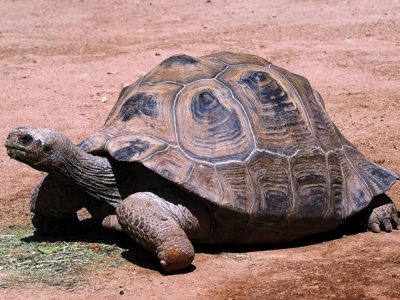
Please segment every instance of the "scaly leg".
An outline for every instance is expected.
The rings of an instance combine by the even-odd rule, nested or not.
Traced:
[[[199,224],[197,220],[190,211],[181,205],[175,205],[149,192],[141,192],[132,195],[125,199],[117,209],[116,213],[118,221],[121,226],[123,231],[127,233],[140,245],[151,252],[156,254],[162,267],[168,272],[182,269],[190,265],[194,258],[194,249],[188,237],[196,233],[199,228]]]
[[[32,216],[32,222],[37,231],[48,234],[61,235],[65,235],[77,233],[80,229],[79,222],[76,212],[84,207],[87,208],[91,215],[95,224],[101,225],[102,220],[107,216],[114,213],[115,208],[106,203],[100,202],[76,187],[66,184],[56,176],[52,175],[45,175],[42,179],[33,192],[31,197],[30,208]]]

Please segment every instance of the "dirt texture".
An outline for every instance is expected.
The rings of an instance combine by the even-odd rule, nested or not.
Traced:
[[[118,0],[108,1],[36,1],[2,0],[0,4],[0,140],[2,144],[11,128],[23,125],[52,128],[63,132],[75,142],[100,128],[113,105],[123,85],[134,81],[170,55],[180,53],[199,56],[222,50],[252,53],[263,57],[277,65],[307,77],[324,98],[329,115],[344,134],[370,159],[400,172],[400,0],[296,1],[270,1],[260,0],[238,1],[217,0],[131,1]],[[0,289],[0,298],[9,299],[123,299],[390,299],[400,299],[400,230],[389,233],[360,232],[355,234],[338,232],[284,247],[271,248],[215,247],[198,247],[194,267],[187,272],[168,276],[162,274],[151,256],[132,254],[126,256],[129,263],[117,267],[101,268],[87,274],[88,283],[71,289],[37,285]],[[28,205],[30,194],[41,176],[39,172],[9,159],[4,147],[0,147],[0,225],[5,227],[29,223]],[[400,183],[389,191],[389,195],[400,208]]]

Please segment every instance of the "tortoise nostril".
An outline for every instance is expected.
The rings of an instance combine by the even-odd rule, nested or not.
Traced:
[[[32,136],[28,134],[25,134],[19,138],[19,142],[23,145],[25,146],[30,144],[33,140],[33,137]]]

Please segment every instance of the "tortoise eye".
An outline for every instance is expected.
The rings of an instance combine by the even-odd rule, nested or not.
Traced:
[[[33,137],[31,135],[27,134],[24,135],[20,137],[19,138],[19,142],[23,145],[25,146],[31,144],[33,140]]]

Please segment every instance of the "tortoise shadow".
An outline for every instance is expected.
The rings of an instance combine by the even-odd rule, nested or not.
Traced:
[[[345,236],[350,236],[365,232],[365,230],[357,226],[351,221],[346,221],[338,227],[329,231],[313,234],[291,242],[271,244],[257,244],[253,245],[239,244],[219,244],[215,245],[195,244],[196,253],[219,254],[223,252],[232,253],[240,253],[262,251],[283,249],[298,248],[322,243],[339,239]]]
[[[128,236],[122,232],[112,231],[98,227],[93,227],[90,221],[81,221],[83,230],[79,234],[64,236],[66,235],[58,236],[46,235],[36,231],[31,235],[20,240],[27,243],[36,242],[58,242],[62,241],[67,242],[102,243],[109,245],[115,245],[124,250],[120,255],[127,261],[140,267],[158,272],[163,275],[172,275],[190,273],[197,269],[193,264],[181,271],[170,273],[166,273],[160,266],[158,261],[154,255],[138,245]],[[224,252],[231,253],[240,253],[291,248],[302,247],[329,241],[338,239],[344,236],[354,235],[365,231],[359,228],[350,222],[345,222],[340,226],[333,230],[308,236],[296,241],[282,244],[267,245],[263,244],[259,245],[224,244],[212,245],[194,243],[196,253],[219,254]]]
[[[140,267],[158,272],[163,275],[173,275],[193,272],[196,268],[193,264],[184,270],[170,273],[166,273],[161,267],[154,254],[151,253],[140,246],[127,235],[121,232],[108,230],[98,226],[94,226],[90,219],[81,221],[80,226],[80,232],[74,235],[52,235],[41,233],[35,230],[32,235],[27,237],[21,238],[20,240],[27,243],[31,243],[36,242],[36,243],[47,242],[51,243],[60,242],[82,242],[91,244],[94,243],[99,243],[109,245],[115,245],[122,249],[121,257],[130,262]]]

